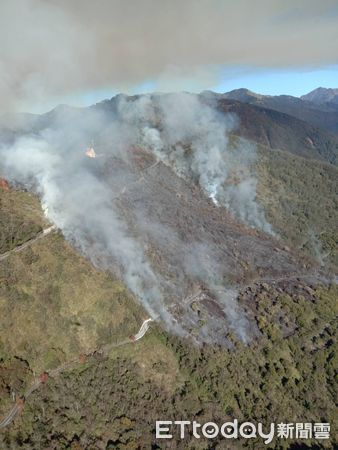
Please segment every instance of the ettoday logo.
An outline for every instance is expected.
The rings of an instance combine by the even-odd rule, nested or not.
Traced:
[[[245,422],[239,425],[238,420],[236,419],[233,421],[224,423],[220,426],[213,422],[208,422],[201,424],[196,421],[186,421],[182,420],[178,421],[156,421],[156,439],[172,439],[171,430],[172,432],[174,426],[179,428],[180,439],[184,439],[188,434],[192,434],[197,439],[203,438],[212,439],[217,437],[220,435],[227,439],[237,439],[240,437],[248,439],[257,437],[257,434],[263,439],[265,444],[269,444],[273,439],[275,432],[275,425],[270,423],[270,429],[266,433],[263,429],[263,425],[259,423],[256,425],[250,422]]]
[[[330,435],[330,423],[277,423],[279,424],[272,423],[264,428],[262,423],[244,422],[240,424],[236,418],[232,421],[219,425],[213,422],[207,422],[203,424],[196,421],[179,420],[175,421],[156,421],[156,439],[173,439],[172,433],[178,431],[180,440],[192,435],[196,439],[206,438],[210,439],[221,437],[225,439],[238,439],[240,438],[249,439],[261,437],[265,445],[270,444],[276,435],[277,438],[284,439],[329,439]]]

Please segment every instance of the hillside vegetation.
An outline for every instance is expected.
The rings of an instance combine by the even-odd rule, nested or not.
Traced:
[[[81,354],[100,347],[104,343],[124,338],[137,330],[142,320],[146,315],[126,291],[123,285],[107,274],[97,270],[66,243],[62,236],[56,233],[47,236],[33,243],[19,252],[14,252],[0,262],[0,405],[1,411],[7,401],[6,397],[32,378],[33,373],[37,373],[53,368]],[[1,230],[5,241],[12,244],[2,246],[5,251],[33,238],[48,224],[43,217],[38,200],[26,192],[12,191],[0,191],[0,202],[4,206],[0,214],[1,220],[4,225]],[[20,373],[27,374],[21,379]]]
[[[257,319],[262,335],[259,341],[248,348],[237,342],[233,352],[215,347],[194,348],[187,342],[168,335],[156,327],[141,341],[132,346],[112,351],[109,358],[93,359],[80,367],[49,381],[29,402],[22,415],[0,438],[6,445],[26,449],[46,448],[65,449],[147,449],[151,448],[204,449],[224,449],[224,441],[198,441],[190,438],[184,441],[176,440],[177,444],[170,448],[169,443],[154,440],[155,421],[159,419],[172,420],[179,418],[204,422],[211,420],[222,423],[228,419],[270,422],[302,422],[329,421],[334,435],[335,425],[335,391],[334,371],[337,364],[335,333],[337,324],[333,312],[336,306],[337,290],[321,288],[292,297],[268,288],[257,291]],[[283,337],[282,326],[275,322],[278,316],[282,321],[295,320],[296,330],[291,336]],[[230,448],[261,448],[262,442],[258,440],[231,442]],[[303,441],[309,445],[302,448],[332,448],[333,436],[330,442]],[[274,440],[268,448],[289,448],[292,441]]]
[[[336,386],[333,372],[337,366],[336,343],[337,288],[333,286],[308,286],[296,280],[292,283],[256,284],[241,294],[240,301],[244,307],[250,302],[261,336],[249,346],[245,346],[232,336],[235,348],[231,351],[215,346],[195,347],[188,341],[170,335],[155,325],[142,341],[110,351],[109,357],[95,355],[82,364],[53,378],[30,397],[22,413],[0,436],[0,447],[18,449],[133,449],[168,448],[166,443],[154,442],[155,419],[177,420],[181,418],[203,422],[210,420],[222,422],[232,419],[269,422],[316,421],[329,421],[334,431]],[[120,283],[95,269],[66,243],[61,235],[53,234],[0,262],[0,324],[1,328],[0,361],[0,417],[11,406],[13,392],[19,395],[30,382],[35,372],[54,367],[80,353],[126,337],[137,330],[145,314]],[[18,200],[8,212],[15,215],[19,223],[26,223],[29,217],[32,223],[45,224],[35,198],[24,192],[0,192],[3,205],[16,195]],[[170,448],[187,449],[224,448],[224,441],[205,442],[187,439]],[[261,440],[231,442],[231,448],[260,448]],[[273,441],[270,448],[290,448],[290,441]],[[318,448],[332,448],[333,436],[330,442],[317,442]]]
[[[148,315],[123,284],[110,273],[98,270],[56,231],[35,240],[49,225],[43,215],[38,198],[27,192],[13,189],[0,189],[0,420],[39,374],[58,368],[70,361],[77,361],[59,374],[53,375],[28,398],[21,413],[9,427],[0,430],[0,449],[91,449],[220,449],[262,448],[262,440],[235,441],[180,439],[176,435],[173,441],[155,441],[155,420],[196,420],[203,423],[211,420],[220,424],[228,420],[260,422],[267,426],[272,422],[331,422],[330,441],[300,441],[275,439],[266,449],[332,449],[337,443],[336,400],[337,386],[337,285],[329,281],[338,265],[337,168],[328,162],[336,162],[338,138],[282,113],[232,100],[221,99],[220,109],[237,113],[241,120],[239,136],[230,135],[230,146],[245,138],[257,143],[257,198],[277,236],[271,236],[240,223],[223,208],[217,208],[194,183],[177,176],[169,166],[156,162],[146,151],[138,149],[129,181],[118,177],[120,168],[114,158],[86,161],[118,197],[119,211],[132,231],[144,245],[150,261],[167,283],[166,300],[178,323],[188,325],[189,338],[180,338],[165,330],[160,322],[154,323],[143,339],[134,343],[128,337],[136,332]],[[213,285],[238,289],[238,312],[232,327],[227,324],[227,313],[231,316],[233,305],[218,306],[217,299],[192,269],[210,258],[215,261],[207,280]],[[242,344],[238,327],[241,313],[250,317],[249,345]],[[37,132],[53,122],[52,113],[31,120]],[[182,264],[189,252],[189,243],[205,243],[188,263]],[[92,108],[106,108],[113,115],[116,98]],[[144,216],[148,222],[161,225],[153,231],[147,226],[136,228]],[[207,333],[208,340],[197,340],[199,334]],[[141,176],[139,172],[149,165],[152,169]],[[122,347],[113,347],[124,339],[128,344]]]
[[[325,163],[296,156],[287,152],[276,150],[272,151],[265,147],[259,146],[260,161],[257,167],[259,175],[258,199],[263,205],[269,221],[280,236],[289,241],[292,245],[309,253],[313,256],[322,264],[330,262],[338,266],[337,246],[338,242],[338,202],[337,189],[338,169],[334,166]]]
[[[41,208],[37,198],[26,192],[13,190],[7,191],[0,187],[0,254],[12,249],[34,237],[47,225],[41,213]]]

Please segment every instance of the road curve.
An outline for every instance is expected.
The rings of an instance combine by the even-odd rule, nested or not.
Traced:
[[[0,261],[2,261],[6,259],[13,253],[17,253],[23,250],[35,242],[47,236],[58,228],[54,225],[43,230],[39,233],[33,238],[14,248],[0,255]]]
[[[140,340],[146,334],[153,319],[147,318],[142,324],[138,332],[134,335],[117,343],[105,346],[102,350],[99,349],[93,350],[86,354],[80,355],[79,358],[73,360],[63,364],[60,366],[52,370],[43,372],[39,377],[35,378],[29,388],[24,392],[23,396],[16,401],[16,402],[4,417],[0,420],[0,430],[5,428],[10,425],[16,416],[21,412],[28,397],[42,385],[48,381],[49,376],[56,376],[65,370],[73,368],[75,365],[83,363],[92,355],[106,352],[111,348],[117,347]]]
[[[134,340],[135,341],[136,341],[142,338],[148,330],[150,325],[150,322],[153,320],[150,318],[146,320],[145,320],[141,326],[141,327],[137,334],[133,336]]]

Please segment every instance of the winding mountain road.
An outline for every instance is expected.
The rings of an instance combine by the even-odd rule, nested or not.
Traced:
[[[149,328],[150,324],[154,319],[148,318],[142,324],[138,332],[134,335],[129,337],[129,338],[113,344],[109,344],[102,348],[93,350],[85,354],[80,355],[79,357],[51,370],[47,370],[34,379],[30,386],[16,402],[0,422],[0,430],[6,428],[22,410],[29,396],[43,384],[47,382],[49,377],[54,377],[66,370],[75,367],[76,365],[85,363],[88,358],[96,354],[102,354],[107,353],[110,349],[135,342],[144,337]]]
[[[47,236],[53,232],[57,230],[56,225],[52,225],[39,233],[33,238],[14,248],[0,255],[0,261],[2,261],[8,258],[11,254],[20,252],[37,241]]]

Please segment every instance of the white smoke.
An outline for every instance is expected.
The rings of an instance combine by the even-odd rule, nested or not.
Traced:
[[[7,179],[20,182],[39,193],[46,216],[63,232],[64,236],[85,254],[98,267],[114,271],[142,303],[152,318],[159,318],[175,333],[185,335],[190,328],[179,325],[166,300],[170,291],[177,296],[186,295],[186,289],[197,280],[212,292],[223,282],[227,262],[222,260],[222,252],[209,242],[188,243],[178,237],[175,229],[164,230],[162,223],[150,223],[134,208],[128,218],[128,208],[119,204],[119,197],[129,185],[138,183],[141,174],[133,166],[131,148],[141,148],[171,168],[182,178],[198,183],[207,196],[219,207],[224,206],[235,216],[249,225],[272,231],[256,201],[256,180],[253,169],[255,149],[241,143],[233,148],[229,142],[229,133],[237,123],[235,117],[222,115],[193,95],[185,94],[145,96],[136,99],[120,96],[114,108],[108,111],[96,108],[70,114],[63,109],[55,111],[48,128],[42,129],[38,135],[21,137],[10,147],[0,149],[1,165]],[[148,256],[142,228],[149,234],[149,240],[161,241],[162,248],[170,253],[174,247],[177,251],[168,258],[176,258],[179,274],[176,281],[165,279],[165,274],[156,268]],[[228,295],[224,292],[215,296],[223,307],[232,328],[237,330],[242,339],[246,340],[247,320],[239,309],[234,295]],[[104,159],[86,159],[84,152],[93,135],[97,140],[94,151]],[[189,327],[196,323],[186,314]],[[208,330],[202,330],[206,338]],[[217,324],[223,326],[219,318]]]
[[[152,150],[158,159],[173,168],[179,176],[196,180],[209,198],[218,206],[225,206],[238,219],[250,226],[274,235],[271,225],[267,222],[263,209],[257,202],[256,194],[257,180],[254,170],[254,163],[257,156],[255,146],[243,140],[238,140],[237,145],[229,143],[229,134],[237,125],[237,118],[232,114],[225,115],[220,113],[214,108],[205,104],[195,95],[183,93],[177,94],[161,95],[152,100],[151,96],[144,96],[132,102],[121,99],[119,112],[132,124],[137,124],[140,129],[140,140],[142,145]],[[157,115],[161,120],[156,119]],[[143,120],[139,121],[140,116]]]
[[[83,155],[69,155],[67,149],[61,150],[58,133],[48,132],[42,138],[22,138],[16,141],[12,148],[1,151],[2,166],[11,182],[19,180],[29,188],[35,188],[40,195],[43,209],[48,219],[63,231],[64,236],[85,254],[93,263],[101,268],[108,269],[114,266],[131,291],[141,300],[144,307],[154,319],[160,318],[175,332],[182,335],[183,331],[176,323],[164,307],[162,294],[158,280],[145,256],[141,244],[128,234],[126,225],[112,202],[112,194],[101,180],[87,169]]]

